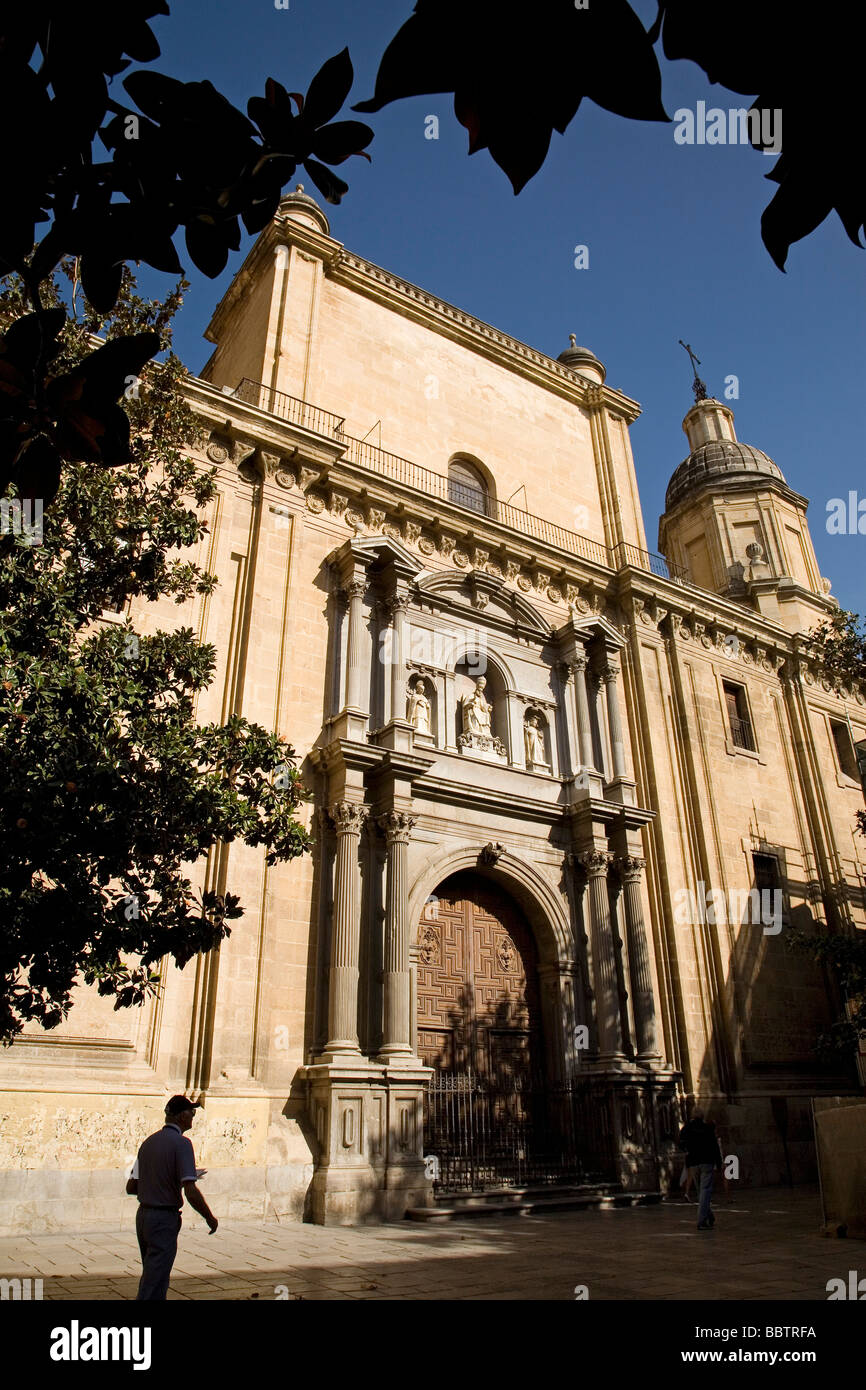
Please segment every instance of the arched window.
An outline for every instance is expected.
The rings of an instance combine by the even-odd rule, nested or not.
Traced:
[[[463,507],[489,516],[493,514],[489,486],[478,468],[468,460],[461,458],[455,458],[448,464],[448,500]]]

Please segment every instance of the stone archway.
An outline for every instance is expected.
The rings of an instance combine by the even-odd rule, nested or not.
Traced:
[[[442,879],[428,898],[420,916],[416,952],[417,1051],[433,1072],[425,1099],[425,1151],[439,1161],[438,1190],[456,1192],[574,1179],[583,1172],[574,1090],[551,1073],[549,1035],[555,1028],[552,1010],[562,1003],[561,991],[551,989],[550,965],[545,966],[530,920],[504,880],[466,866]]]

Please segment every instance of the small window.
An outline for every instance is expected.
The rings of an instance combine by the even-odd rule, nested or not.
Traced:
[[[460,506],[485,515],[492,515],[491,504],[488,487],[479,470],[467,460],[455,459],[450,462],[448,472],[448,497],[450,501]]]
[[[760,891],[768,891],[773,892],[781,889],[781,878],[778,859],[775,855],[762,853],[752,853],[755,887]]]
[[[725,681],[723,687],[731,738],[735,747],[754,752],[756,748],[749,712],[745,688]]]
[[[859,773],[857,760],[849,729],[845,722],[830,719],[830,727],[839,767],[843,774],[855,780],[859,780]]]

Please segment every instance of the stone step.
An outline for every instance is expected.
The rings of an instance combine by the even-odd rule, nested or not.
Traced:
[[[462,1198],[454,1196],[438,1199],[432,1207],[414,1207],[406,1210],[406,1219],[421,1222],[443,1222],[495,1215],[527,1215],[538,1212],[595,1209],[607,1210],[617,1208],[661,1203],[663,1193],[657,1192],[631,1192],[575,1189],[564,1191],[558,1188],[553,1194],[549,1188],[519,1192],[474,1194],[470,1197]]]
[[[602,1195],[610,1195],[622,1191],[619,1183],[584,1182],[580,1183],[539,1183],[518,1187],[509,1186],[489,1187],[479,1191],[465,1192],[439,1192],[435,1198],[435,1204],[447,1208],[496,1204],[501,1203],[518,1204],[522,1201],[544,1198]]]

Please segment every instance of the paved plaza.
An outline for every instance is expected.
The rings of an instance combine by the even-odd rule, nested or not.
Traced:
[[[233,1300],[297,1298],[308,1300],[574,1300],[576,1285],[585,1285],[590,1300],[827,1300],[827,1279],[847,1276],[849,1267],[866,1267],[866,1246],[861,1242],[825,1238],[819,1233],[820,1205],[815,1188],[752,1190],[716,1205],[717,1223],[712,1233],[696,1232],[695,1207],[671,1201],[656,1206],[473,1219],[441,1224],[404,1223],[364,1228],[326,1228],[306,1224],[222,1225],[212,1238],[192,1211],[186,1216],[168,1299]],[[135,1298],[140,1269],[134,1233],[19,1237],[0,1240],[0,1276],[42,1278],[44,1299],[127,1300]]]

